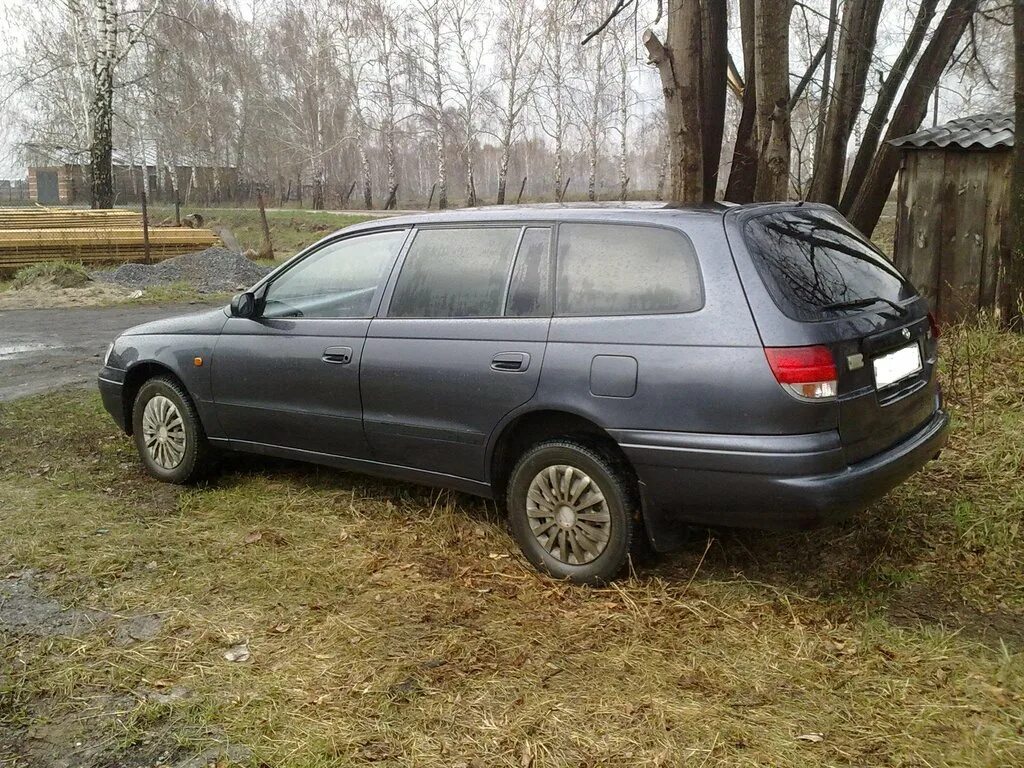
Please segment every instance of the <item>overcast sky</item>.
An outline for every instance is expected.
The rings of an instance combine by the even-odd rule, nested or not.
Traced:
[[[21,19],[27,10],[24,0],[0,0],[0,178],[25,178],[26,169],[18,159],[18,147],[25,138],[17,133],[15,117],[20,110],[19,96],[12,93],[14,77],[7,67],[18,58],[24,41]],[[905,3],[887,3],[879,33],[877,57],[891,62],[902,44],[912,12]],[[963,95],[964,84],[954,77],[945,77],[940,92],[939,122],[964,114],[965,108]],[[799,7],[794,12],[791,37],[792,69],[796,72],[802,70],[801,58],[808,55],[803,13]],[[639,83],[644,96],[649,98],[652,108],[658,97],[657,76],[650,68]],[[738,66],[743,68],[738,26],[738,14],[731,13],[730,49]],[[973,93],[968,111],[976,111],[974,103],[985,107],[999,102],[998,95]],[[807,17],[812,25],[824,23],[821,18],[812,13]],[[810,4],[828,7],[828,0],[810,0]],[[648,11],[646,5],[654,6],[653,0],[646,3],[640,0],[641,7]],[[238,2],[235,7],[245,7],[247,2]],[[930,111],[926,123],[931,124],[932,116]],[[412,0],[398,0],[402,5]]]

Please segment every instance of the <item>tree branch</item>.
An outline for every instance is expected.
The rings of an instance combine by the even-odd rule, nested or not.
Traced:
[[[581,46],[585,45],[591,40],[601,33],[620,13],[635,2],[635,0],[616,0],[615,4],[611,10],[598,27],[590,32],[586,36],[581,42]]]

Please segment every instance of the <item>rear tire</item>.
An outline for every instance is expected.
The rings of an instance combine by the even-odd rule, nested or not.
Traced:
[[[178,381],[168,376],[158,376],[147,381],[140,387],[133,405],[132,420],[134,441],[144,467],[151,476],[163,482],[184,484],[196,481],[209,469],[210,449],[201,422],[188,394]]]
[[[536,568],[558,579],[566,579],[578,584],[601,585],[618,576],[643,537],[634,481],[629,470],[591,446],[568,440],[539,443],[526,451],[511,473],[506,494],[510,528],[524,555]]]

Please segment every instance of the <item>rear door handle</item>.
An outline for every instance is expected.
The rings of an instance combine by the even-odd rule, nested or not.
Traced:
[[[522,352],[506,352],[495,355],[491,362],[491,369],[496,371],[505,372],[521,372],[527,370],[530,362],[530,354]]]
[[[353,353],[352,348],[347,346],[333,346],[325,349],[321,358],[324,362],[332,364],[347,364],[351,362]]]

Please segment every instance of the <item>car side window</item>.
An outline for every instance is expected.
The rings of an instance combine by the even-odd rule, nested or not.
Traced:
[[[510,284],[505,310],[505,316],[524,317],[545,317],[551,314],[550,285],[550,245],[551,229],[547,227],[528,227],[525,231],[521,240]]]
[[[558,231],[556,297],[556,314],[563,316],[594,316],[693,312],[703,307],[703,294],[697,257],[689,238],[677,231],[659,227],[631,225],[570,223],[561,225]]]
[[[422,229],[417,232],[405,258],[390,304],[388,316],[402,318],[447,318],[498,317],[502,315],[505,292],[512,260],[521,231],[521,227],[469,227],[457,228]]]
[[[373,308],[373,299],[387,278],[388,273],[407,235],[404,229],[356,236],[327,244],[285,272],[268,286],[262,317],[347,318],[371,317]]]

